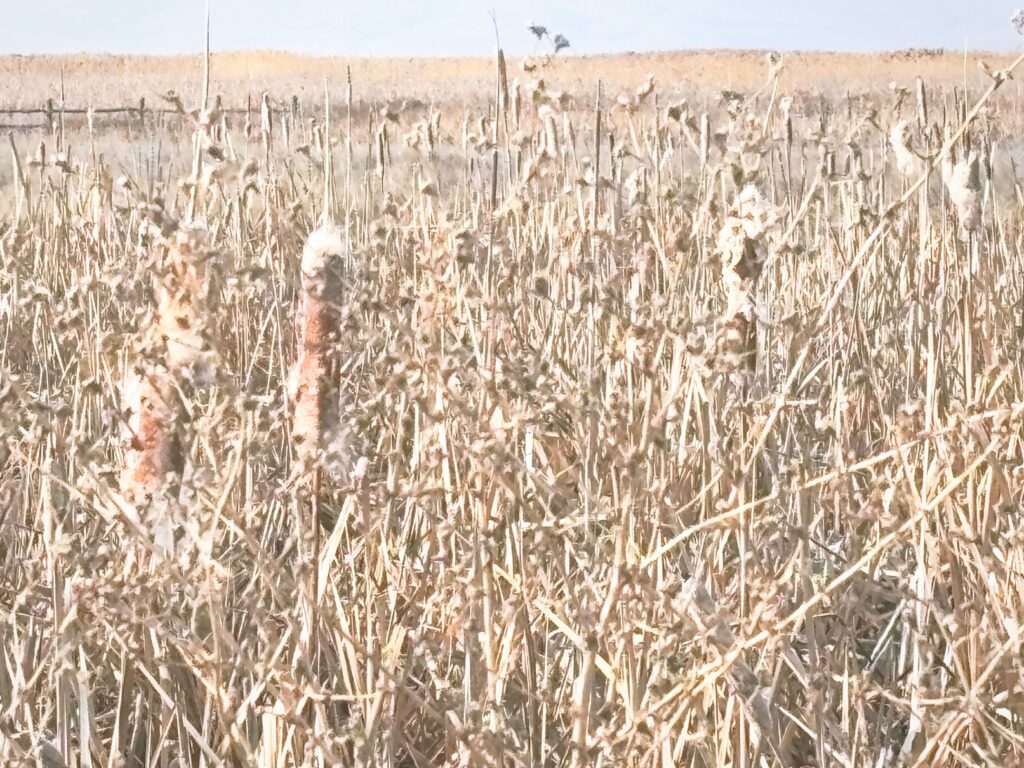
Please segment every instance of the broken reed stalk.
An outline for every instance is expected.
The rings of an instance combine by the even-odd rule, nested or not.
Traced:
[[[189,197],[187,220],[194,221],[196,214],[196,210],[200,197],[200,180],[202,175],[203,151],[210,132],[210,115],[208,110],[210,86],[210,2],[207,0],[205,8],[203,74],[203,80],[201,98],[196,128],[193,140],[193,160],[190,192]]]

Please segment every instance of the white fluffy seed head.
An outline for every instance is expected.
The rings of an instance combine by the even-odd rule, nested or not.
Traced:
[[[958,220],[964,232],[974,231],[979,227],[981,215],[980,196],[981,189],[979,157],[976,151],[972,150],[967,157],[954,163],[948,156],[942,163],[942,178],[956,211]]]
[[[917,177],[925,170],[923,160],[911,149],[909,141],[909,125],[906,120],[902,120],[893,125],[889,135],[889,142],[892,149],[897,168],[907,177]]]
[[[304,246],[301,264],[303,275],[319,276],[332,258],[343,256],[346,250],[343,234],[340,228],[332,224],[325,224],[310,233]]]

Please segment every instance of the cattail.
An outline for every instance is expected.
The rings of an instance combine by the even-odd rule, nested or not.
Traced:
[[[205,250],[206,238],[205,231],[197,227],[181,227],[167,246],[161,275],[156,284],[157,308],[155,330],[166,346],[165,358],[168,369],[178,380],[199,384],[208,384],[213,378],[213,356],[204,322],[204,309],[209,288]]]
[[[99,240],[110,218],[113,192],[113,181],[105,166],[101,165],[95,169],[82,212],[83,217],[92,227],[91,231],[94,238]]]
[[[46,104],[45,111],[47,119],[47,125],[50,132],[52,133],[56,131],[58,124],[57,117],[54,108],[54,101],[52,98],[48,98]]]
[[[530,87],[530,97],[533,104],[539,106],[547,103],[546,82],[542,79],[537,79]]]
[[[653,74],[648,74],[644,83],[635,90],[635,103],[638,105],[643,103],[655,90],[655,79]]]
[[[121,386],[121,395],[125,413],[124,460],[120,482],[121,491],[127,500],[137,505],[148,504],[160,499],[167,484],[180,469],[180,451],[176,428],[177,394],[167,370],[158,362],[145,362],[126,373]]]
[[[511,109],[516,127],[518,127],[520,123],[521,105],[522,94],[521,93],[521,86],[518,79],[514,79],[512,84],[511,99]]]
[[[786,148],[791,149],[793,145],[793,127],[791,109],[792,111],[792,97],[786,96],[781,99],[779,103],[780,110],[783,120],[784,137]]]
[[[429,114],[429,118],[427,122],[427,130],[426,137],[429,149],[432,154],[435,150],[440,134],[440,123],[441,111],[432,107]]]
[[[125,418],[124,459],[120,480],[121,492],[129,502],[148,507],[147,520],[158,546],[166,550],[173,546],[173,528],[169,516],[170,506],[177,497],[173,489],[185,468],[180,436],[184,412],[181,393],[193,386],[207,383],[213,379],[213,356],[204,324],[208,283],[206,269],[205,231],[197,227],[179,227],[168,236],[157,235],[154,287],[157,301],[137,336],[136,358],[122,383],[121,395]]]
[[[506,59],[503,50],[499,48],[497,55],[497,71],[498,85],[499,107],[506,114],[509,107],[509,88]]]
[[[541,154],[545,154],[551,157],[557,157],[558,153],[558,146],[557,127],[554,118],[554,112],[549,106],[545,105],[538,110],[538,116],[542,119],[544,131]]]
[[[562,129],[561,133],[562,141],[562,146],[566,148],[574,151],[575,143],[575,132],[568,111],[562,111]]]
[[[755,308],[757,283],[766,258],[764,235],[775,225],[776,213],[753,185],[748,185],[741,192],[718,237],[717,249],[721,257],[721,276],[727,295],[727,307],[717,341],[717,348],[731,379],[743,393],[749,388],[756,366],[756,347],[757,341]]]
[[[928,116],[927,95],[923,79],[918,77],[916,81],[915,95],[916,93],[917,114],[918,124],[921,131],[927,130],[928,122]]]
[[[623,184],[624,191],[626,192],[626,198],[631,207],[645,200],[648,193],[647,167],[643,166],[639,166],[629,175]]]
[[[914,178],[920,176],[924,169],[924,163],[921,157],[910,147],[908,135],[908,122],[903,120],[894,124],[889,134],[889,143],[893,150],[896,166],[905,177]]]
[[[324,153],[326,145],[324,141],[329,141],[329,137],[326,134],[326,127],[322,126],[316,118],[311,118],[309,122],[314,146],[318,153]]]
[[[261,137],[265,153],[269,159],[270,146],[272,142],[274,129],[273,116],[268,95],[264,93],[261,100],[260,115],[260,129]]]
[[[300,310],[297,323],[299,342],[298,358],[291,372],[289,386],[294,411],[293,415],[292,436],[297,444],[300,464],[306,470],[324,458],[328,470],[337,470],[347,461],[343,430],[338,420],[337,406],[339,385],[330,371],[328,352],[338,333],[338,308],[341,298],[340,262],[346,252],[343,232],[335,225],[325,224],[310,234],[303,251],[301,266],[302,277]]]
[[[207,133],[213,142],[222,142],[227,134],[224,129],[225,114],[223,106],[222,96],[218,94],[215,98],[214,105],[206,112],[201,117],[201,126]]]
[[[942,160],[942,178],[955,209],[962,231],[968,233],[976,231],[980,224],[981,215],[980,196],[981,189],[979,160],[978,153],[972,149],[967,157],[955,162],[948,156]]]
[[[263,92],[261,100],[261,130],[264,135],[270,138],[273,132],[273,116],[270,104],[269,95]]]

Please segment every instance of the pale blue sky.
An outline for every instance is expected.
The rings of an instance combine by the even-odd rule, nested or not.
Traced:
[[[271,49],[330,55],[487,55],[494,47],[489,10],[496,11],[504,47],[511,53],[529,52],[535,46],[524,25],[532,19],[566,35],[578,53],[691,48],[740,48],[874,50],[907,47],[937,47],[1006,50],[1024,43],[1007,21],[1022,0],[673,0],[367,0],[212,0],[214,50]],[[0,52],[107,52],[162,53],[193,51],[200,47],[203,0],[0,0]]]

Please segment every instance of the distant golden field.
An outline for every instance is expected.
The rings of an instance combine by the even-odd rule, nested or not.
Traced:
[[[358,98],[369,101],[408,97],[432,99],[440,103],[491,94],[493,90],[494,61],[486,58],[455,58],[447,59],[314,57],[272,52],[217,53],[213,57],[214,90],[229,94],[267,90],[277,98],[322,93],[324,79],[341,94],[347,68],[351,68]],[[129,102],[174,88],[183,93],[198,86],[202,70],[198,56],[157,57],[76,55],[62,56],[6,56],[0,56],[0,106],[38,106],[41,101],[58,95],[62,70],[69,101],[75,104]],[[755,88],[763,82],[765,52],[705,51],[570,57],[556,59],[544,75],[552,87],[583,95],[579,89],[592,90],[599,78],[612,90],[631,88],[652,72],[667,89],[708,91]],[[984,85],[974,63],[980,56],[996,68],[1008,62],[1006,55],[977,53],[911,51],[871,54],[797,53],[787,55],[782,84],[788,90],[841,92],[884,87],[893,81],[904,85],[920,75],[932,85]],[[509,76],[525,79],[517,59],[509,60]]]

